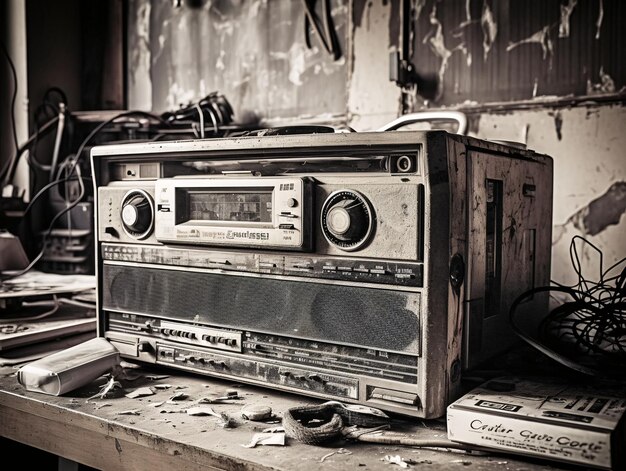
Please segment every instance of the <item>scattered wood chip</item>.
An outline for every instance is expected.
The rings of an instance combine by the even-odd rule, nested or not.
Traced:
[[[163,406],[161,405],[165,404],[165,401],[161,401],[159,402],[158,402],[150,404],[151,407],[156,407],[154,408],[158,407]]]
[[[140,411],[138,409],[134,409],[132,410],[127,410],[118,412],[117,415],[132,415],[136,416],[140,415]]]
[[[204,397],[196,401],[200,404],[204,403],[207,404],[217,404],[221,403],[226,404],[233,404],[234,402],[229,401],[245,399],[243,396],[235,395],[228,395],[226,396],[222,396],[213,398],[211,397]]]
[[[169,375],[146,375],[145,377],[150,380],[159,380],[169,378]]]
[[[106,397],[108,393],[112,391],[117,388],[122,388],[121,383],[117,382],[114,377],[111,377],[106,384],[102,386],[99,392],[87,398],[87,401],[91,399],[98,398],[102,399]]]
[[[127,397],[132,399],[141,397],[150,396],[155,394],[153,390],[149,387],[142,387],[144,388],[139,388],[125,395]]]
[[[105,407],[111,406],[111,404],[109,403],[99,403],[101,404],[96,404],[95,409],[97,410],[102,408]]]
[[[235,423],[227,414],[223,413],[219,413],[215,411],[210,407],[206,406],[198,406],[187,409],[187,414],[193,416],[198,416],[209,415],[214,416],[218,418],[218,424],[225,428],[231,428],[235,427]]]
[[[188,398],[188,395],[182,392],[178,392],[171,396],[166,402],[171,404],[184,400]]]
[[[253,448],[259,445],[272,445],[285,446],[285,432],[282,433],[258,433],[252,436],[250,443],[241,446],[248,448]]]
[[[156,389],[163,390],[169,389],[173,386],[170,384],[158,384],[151,386]]]

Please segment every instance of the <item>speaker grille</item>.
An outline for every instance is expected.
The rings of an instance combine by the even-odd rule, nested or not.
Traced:
[[[182,320],[212,325],[343,344],[351,344],[371,348],[417,354],[419,350],[419,293],[413,293],[337,285],[224,275],[218,274],[113,265],[103,265],[103,308]]]

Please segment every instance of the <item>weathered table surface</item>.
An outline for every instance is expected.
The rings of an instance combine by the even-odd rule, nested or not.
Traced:
[[[515,470],[561,469],[554,465],[502,455],[481,456],[457,452],[360,443],[341,440],[324,447],[306,445],[288,438],[285,446],[260,446],[248,448],[241,446],[250,442],[253,435],[266,428],[280,424],[247,421],[241,417],[240,408],[245,404],[268,404],[278,417],[291,406],[322,402],[299,396],[211,378],[142,368],[134,371],[143,374],[134,380],[121,380],[122,387],[103,399],[86,399],[99,391],[106,378],[101,378],[92,384],[61,397],[26,391],[17,381],[15,375],[0,377],[0,435],[98,469],[184,470],[228,469],[243,470],[309,470],[382,469],[390,471],[401,467],[384,462],[385,455],[399,455],[406,460],[413,460],[412,468],[428,469]],[[229,404],[210,404],[215,411],[225,413],[233,419],[235,428],[223,428],[213,416],[189,416],[185,411],[204,397],[222,396],[232,389],[244,397]],[[441,439],[446,437],[445,421],[441,420],[427,421],[394,417],[392,430],[408,433],[417,438]],[[169,389],[154,389],[155,395],[134,399],[128,398],[124,395],[144,386],[169,385]],[[186,399],[154,407],[179,392],[186,394]],[[148,375],[169,375],[160,379],[150,379]],[[137,415],[121,415],[125,411],[136,411]]]

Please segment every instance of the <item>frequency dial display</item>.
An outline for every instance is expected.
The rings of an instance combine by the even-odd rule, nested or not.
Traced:
[[[152,230],[154,221],[154,207],[151,196],[143,190],[130,190],[123,198],[121,209],[121,218],[123,227],[127,234],[132,237],[138,239],[142,239],[148,236]]]
[[[326,239],[335,246],[346,251],[354,251],[366,244],[372,232],[375,219],[373,209],[365,197],[356,191],[344,189],[331,193],[324,203],[321,212],[321,228]]]

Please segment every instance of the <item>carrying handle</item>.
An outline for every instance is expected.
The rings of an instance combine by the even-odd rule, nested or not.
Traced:
[[[395,130],[406,125],[418,122],[442,120],[455,121],[458,125],[456,133],[459,134],[465,135],[467,131],[467,118],[464,113],[457,111],[426,111],[424,112],[417,112],[404,115],[388,123],[377,130],[381,132]]]

